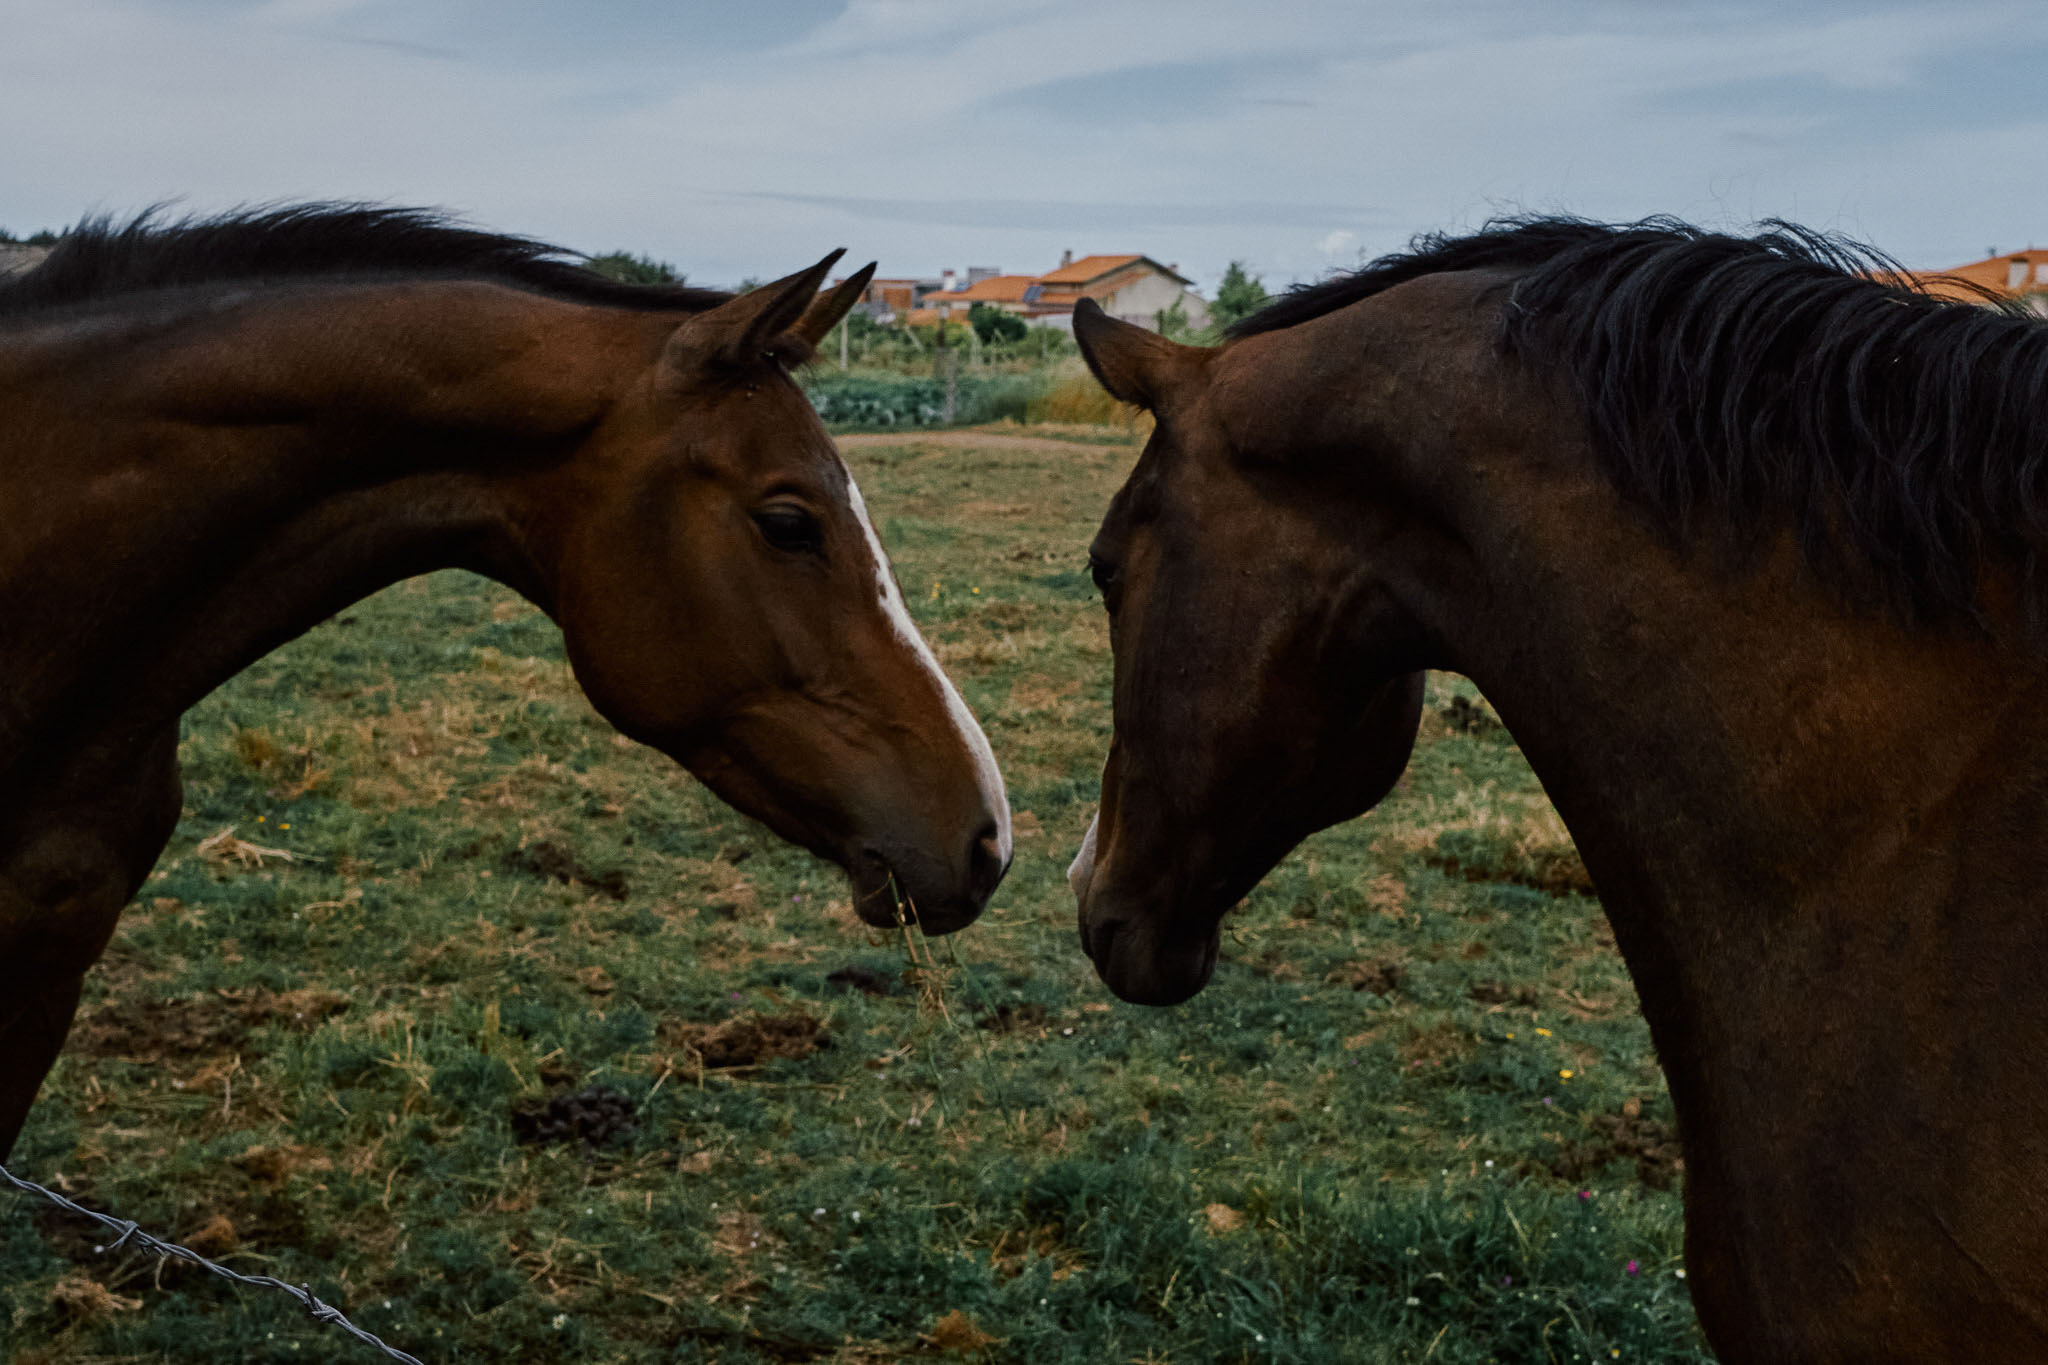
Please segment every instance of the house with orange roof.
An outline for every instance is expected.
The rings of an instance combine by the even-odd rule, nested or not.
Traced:
[[[1035,276],[993,274],[974,280],[964,289],[943,296],[947,301],[970,307],[975,303],[982,303],[1016,312],[1022,312],[1031,288],[1039,282]]]
[[[1910,281],[1931,295],[1980,302],[1988,296],[2024,302],[2032,310],[2048,316],[2048,248],[2030,247],[2021,251],[2002,253],[1939,272],[1913,272]]]
[[[962,277],[947,269],[939,278],[875,278],[867,288],[861,305],[877,322],[929,325],[939,320],[941,308],[962,321],[977,303],[1021,315],[1030,324],[1070,329],[1073,310],[1082,298],[1092,298],[1113,316],[1155,330],[1161,314],[1178,307],[1192,329],[1208,325],[1208,306],[1176,268],[1138,254],[1075,256],[1069,249],[1056,269],[1044,275],[1014,275],[983,267],[972,268]]]
[[[1060,267],[1039,278],[1024,302],[1028,318],[1049,320],[1062,319],[1070,327],[1072,310],[1082,298],[1092,299],[1113,317],[1149,328],[1157,328],[1159,315],[1179,306],[1192,328],[1208,324],[1208,304],[1191,290],[1192,281],[1170,266],[1139,254],[1091,255],[1076,259],[1070,251],[1064,253]]]

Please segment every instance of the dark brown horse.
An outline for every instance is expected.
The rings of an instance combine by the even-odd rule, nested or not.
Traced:
[[[1871,278],[1873,262],[1789,228],[1737,239],[1658,222],[1621,229],[1528,219],[1417,249],[1284,299],[1217,350],[1186,349],[1082,308],[1075,332],[1103,384],[1157,414],[1157,431],[1100,529],[1093,561],[1113,618],[1115,730],[1097,822],[1073,871],[1083,941],[1108,985],[1131,1000],[1172,1003],[1207,981],[1223,912],[1299,838],[1376,800],[1400,770],[1416,725],[1417,670],[1455,669],[1479,683],[1534,766],[1594,875],[1669,1079],[1685,1145],[1689,1283],[1710,1342],[1728,1362],[2048,1361],[2048,706],[2040,556],[2048,544],[2048,327],[1981,308],[1939,303]]]
[[[176,751],[180,713],[241,668],[359,597],[406,576],[457,565],[497,577],[552,614],[587,695],[621,731],[670,754],[734,806],[851,872],[863,917],[890,926],[900,898],[929,932],[956,930],[977,916],[1010,860],[1009,809],[987,741],[912,624],[852,478],[787,370],[848,311],[872,268],[821,297],[826,262],[746,295],[615,285],[535,243],[457,228],[411,211],[304,207],[169,228],[94,226],[67,239],[38,270],[0,288],[0,1008],[0,1155],[5,1153],[64,1038],[87,970],[170,835],[182,805]]]

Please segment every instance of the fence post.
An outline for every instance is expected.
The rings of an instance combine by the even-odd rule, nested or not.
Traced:
[[[945,387],[942,411],[943,424],[951,425],[955,419],[957,400],[957,369],[956,358],[947,344],[947,326],[951,304],[941,303],[938,309],[938,336],[935,348],[936,363]]]

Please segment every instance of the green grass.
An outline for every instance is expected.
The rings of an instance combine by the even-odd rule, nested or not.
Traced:
[[[849,449],[915,612],[1003,758],[1018,816],[1017,865],[982,924],[953,939],[913,945],[858,925],[841,876],[735,816],[658,755],[620,742],[579,697],[546,619],[486,581],[448,573],[386,591],[247,672],[187,720],[187,818],[88,986],[88,1005],[10,1166],[322,1296],[423,1360],[1211,1362],[1705,1360],[1682,1279],[1669,1104],[1624,972],[1568,842],[1519,754],[1461,681],[1437,678],[1411,775],[1377,813],[1305,844],[1232,917],[1214,984],[1187,1006],[1160,1012],[1114,1002],[1078,952],[1063,871],[1092,807],[1110,723],[1107,637],[1083,567],[1084,545],[1136,451],[1112,440],[982,440],[958,434]],[[370,1360],[275,1297],[125,1253],[95,1257],[91,1231],[13,1197],[0,1198],[0,1337],[18,1361]],[[637,1102],[637,1130],[596,1152],[516,1143],[513,1108],[586,1083],[612,1086]],[[748,1052],[751,1022],[802,1016],[829,1046]],[[225,828],[301,859],[226,860],[198,846]]]

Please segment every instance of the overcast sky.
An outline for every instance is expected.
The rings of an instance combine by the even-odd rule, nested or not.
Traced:
[[[1179,265],[1207,290],[1233,257],[1278,285],[1395,248],[1420,230],[1474,226],[1496,211],[1567,211],[1612,220],[1666,212],[1724,227],[1777,215],[1863,237],[1917,266],[1945,266],[2048,239],[2048,5],[2038,0],[1716,3],[1669,0],[626,0],[0,0],[0,225],[21,232],[172,199],[193,212],[282,199],[348,198],[445,207],[481,224],[596,252],[622,247],[670,261],[702,284],[787,273],[839,245],[897,275],[979,264],[1038,274],[1062,252],[1142,252]]]

